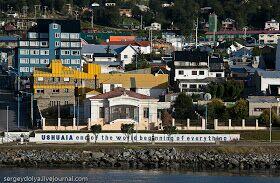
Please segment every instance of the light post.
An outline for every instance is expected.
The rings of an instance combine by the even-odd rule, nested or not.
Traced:
[[[210,93],[206,93],[204,96],[205,102],[206,100],[206,104],[205,119],[205,129],[207,129],[208,115],[208,108],[207,110],[208,106],[208,101],[211,100],[212,97]]]
[[[269,127],[270,135],[270,144],[272,141],[272,107],[270,104],[270,118],[269,122],[271,123],[269,123],[270,129]]]
[[[6,117],[7,121],[6,122],[6,127],[7,129],[6,130],[7,134],[7,138],[6,139],[8,143],[8,136],[9,124],[8,120],[9,122],[9,116],[8,118],[9,112],[9,106],[7,106],[6,113]]]
[[[91,22],[92,30],[93,28],[93,8],[95,7],[99,7],[101,6],[97,3],[92,3],[91,6],[92,7],[91,14],[92,12]]]
[[[20,78],[18,75],[17,80],[17,92],[18,90],[17,99],[18,103],[17,106],[17,126],[19,129],[20,123],[20,97],[19,93],[20,89]]]
[[[22,91],[20,91],[20,93],[30,95],[30,115],[32,126],[34,125],[33,122],[33,112],[34,114],[33,109],[33,100],[34,96],[33,93],[26,92]]]

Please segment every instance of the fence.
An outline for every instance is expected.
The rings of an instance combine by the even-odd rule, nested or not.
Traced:
[[[88,127],[88,125],[77,125],[76,122],[76,118],[70,119],[63,119],[59,118],[54,120],[48,120],[49,123],[46,126],[46,119],[44,118],[42,118],[42,130],[51,131],[61,131],[65,130],[69,131],[82,130],[86,129],[86,130],[90,129]],[[62,124],[63,122],[63,126]]]
[[[245,119],[242,119],[241,124],[242,122],[241,126],[233,126],[232,123],[231,119],[229,119],[228,124],[229,125],[219,126],[218,120],[216,118],[214,121],[214,129],[217,130],[266,130],[269,128],[267,127],[263,127],[265,126],[260,127],[258,121],[258,119],[255,120],[255,124],[254,126],[250,125],[247,125],[246,127],[246,123]]]

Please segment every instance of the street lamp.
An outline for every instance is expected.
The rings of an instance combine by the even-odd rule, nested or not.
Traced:
[[[7,136],[6,139],[8,143],[8,136],[9,124],[8,120],[9,122],[9,116],[8,118],[9,112],[9,106],[7,106],[6,113],[6,119],[7,119],[6,123],[7,127],[6,125],[7,130],[6,128],[7,134]]]
[[[212,97],[210,93],[206,93],[204,96],[204,98],[206,102],[206,106],[205,119],[205,129],[207,129],[208,115],[208,110],[207,112],[208,105],[208,101],[211,100]]]
[[[91,24],[93,30],[93,8],[95,7],[99,7],[101,6],[97,3],[92,3],[91,6],[92,8],[91,13],[92,11]]]

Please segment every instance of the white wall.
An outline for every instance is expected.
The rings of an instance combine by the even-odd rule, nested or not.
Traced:
[[[178,79],[204,79],[209,76],[208,72],[208,69],[206,68],[196,69],[198,68],[188,69],[182,68],[184,69],[175,69],[175,76],[174,80],[176,81]],[[197,71],[197,75],[192,75],[192,71]],[[204,71],[204,75],[199,75],[199,71]],[[183,75],[179,75],[179,71],[184,71],[184,74]]]
[[[264,44],[277,44],[277,40],[280,38],[280,34],[259,34],[259,41],[262,42],[262,40]]]
[[[261,91],[266,91],[269,87],[269,85],[279,85],[280,83],[280,78],[265,78],[261,77],[261,84],[260,82],[261,86]]]
[[[134,56],[136,52],[135,51],[131,46],[127,46],[121,53],[120,55],[120,59],[123,63],[123,67],[124,66],[128,64],[132,63]],[[124,57],[127,56],[127,58]]]
[[[96,62],[106,62],[111,61],[112,62],[116,61],[116,58],[114,57],[95,57],[94,60]]]

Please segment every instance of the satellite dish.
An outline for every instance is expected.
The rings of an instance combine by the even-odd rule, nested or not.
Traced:
[[[210,93],[207,93],[204,95],[204,99],[207,101],[211,100],[212,97]]]

